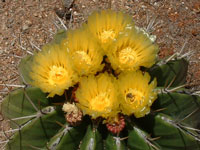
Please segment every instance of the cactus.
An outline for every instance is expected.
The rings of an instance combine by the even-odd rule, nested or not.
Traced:
[[[148,72],[152,79],[157,78],[157,98],[151,107],[151,111],[142,117],[134,116],[133,114],[129,115],[119,113],[125,125],[122,129],[113,129],[117,126],[113,126],[100,117],[93,118],[89,115],[84,115],[81,122],[75,124],[71,124],[63,111],[66,101],[72,103],[65,108],[71,112],[75,112],[72,101],[79,103],[76,96],[74,96],[74,92],[77,93],[77,85],[71,87],[64,91],[64,94],[51,96],[39,88],[32,86],[33,80],[30,74],[34,56],[27,56],[20,61],[19,69],[25,88],[17,89],[9,94],[2,103],[1,112],[10,122],[12,129],[16,131],[9,139],[6,145],[6,149],[11,150],[33,150],[37,149],[46,150],[62,150],[66,149],[71,150],[104,150],[124,150],[128,149],[133,150],[146,150],[150,149],[154,150],[191,149],[196,150],[200,149],[200,142],[199,129],[200,121],[198,120],[200,113],[200,97],[184,88],[186,81],[186,77],[188,64],[186,59],[177,57],[173,59],[161,60],[157,62],[151,67],[143,68],[143,72]],[[61,44],[66,38],[66,31],[63,30],[58,33],[47,47],[53,44]],[[117,75],[119,72],[113,74]]]

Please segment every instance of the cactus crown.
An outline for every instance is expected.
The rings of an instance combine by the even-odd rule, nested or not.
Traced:
[[[188,62],[183,58],[177,57],[173,57],[163,60],[157,60],[158,48],[147,32],[135,26],[130,16],[123,13],[109,10],[103,10],[105,11],[95,12],[89,17],[88,22],[78,29],[59,32],[55,37],[54,41],[43,47],[42,51],[34,55],[23,58],[19,66],[20,72],[23,78],[24,83],[30,85],[12,92],[6,97],[2,104],[2,112],[4,116],[10,120],[11,126],[16,132],[9,139],[6,145],[6,149],[14,150],[39,149],[62,150],[66,149],[73,150],[99,150],[150,149],[162,149],[166,150],[175,149],[200,149],[200,139],[197,128],[199,124],[197,118],[199,115],[200,97],[184,88],[186,77]]]

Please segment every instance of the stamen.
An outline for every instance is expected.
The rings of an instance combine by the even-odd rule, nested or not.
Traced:
[[[53,65],[50,69],[49,74],[49,80],[48,80],[51,85],[55,85],[53,84],[61,82],[68,76],[68,73],[65,68],[64,68],[61,66],[57,66]]]
[[[114,39],[116,35],[113,30],[104,30],[104,31],[100,33],[99,38],[102,42],[103,43],[109,42],[107,41],[110,39]]]
[[[135,51],[130,47],[126,47],[128,48],[125,48],[119,51],[119,59],[120,63],[125,64],[133,64],[136,60],[137,56]]]
[[[78,58],[80,62],[80,63],[84,63],[83,62],[87,64],[87,65],[91,65],[92,63],[92,61],[89,55],[84,51],[76,51],[74,55],[77,57],[75,58]]]

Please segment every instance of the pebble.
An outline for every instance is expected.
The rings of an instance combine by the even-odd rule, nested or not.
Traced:
[[[33,13],[33,16],[37,17],[39,15],[37,13]]]
[[[29,20],[26,20],[25,23],[29,26],[33,25],[31,24],[33,23]]]
[[[74,15],[78,15],[79,14],[75,11],[74,10]]]
[[[29,27],[26,23],[24,26],[23,24],[22,30],[24,31],[28,29]]]
[[[61,0],[63,1],[63,4],[68,10],[72,4],[74,1],[75,0]]]

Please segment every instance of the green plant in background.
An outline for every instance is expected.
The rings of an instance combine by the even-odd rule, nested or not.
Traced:
[[[157,60],[158,47],[155,44],[152,37],[143,30],[136,27],[129,16],[122,13],[109,10],[95,12],[88,18],[88,22],[78,29],[74,30],[62,31],[57,34],[52,42],[43,47],[41,52],[39,52],[33,56],[28,56],[22,59],[19,68],[23,81],[26,85],[24,88],[15,90],[6,97],[2,104],[2,113],[10,122],[11,127],[16,130],[15,134],[9,138],[6,149],[15,150],[30,150],[34,149],[51,150],[75,150],[79,149],[84,150],[123,150],[128,149],[133,150],[164,149],[162,150],[185,149],[192,149],[196,150],[200,149],[199,122],[200,106],[200,97],[184,88],[186,81],[186,77],[188,62],[180,55],[174,55],[169,58],[161,60]]]

